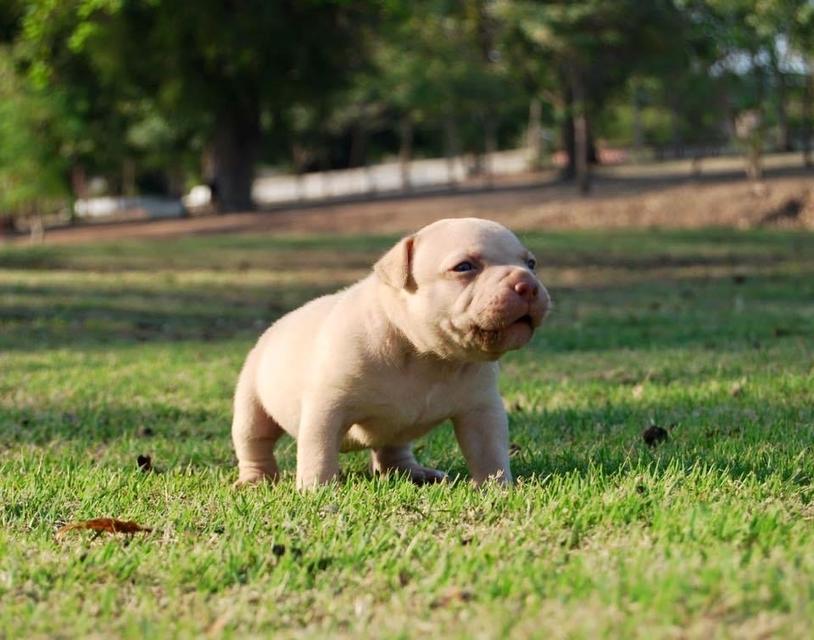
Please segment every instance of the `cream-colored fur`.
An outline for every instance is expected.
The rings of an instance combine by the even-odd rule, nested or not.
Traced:
[[[280,319],[265,332],[247,358],[237,384],[232,434],[239,465],[239,484],[278,476],[273,450],[277,439],[286,432],[297,440],[297,487],[308,488],[333,480],[339,473],[339,451],[371,448],[374,472],[399,471],[420,483],[444,479],[444,473],[421,466],[412,454],[411,442],[449,418],[473,479],[477,484],[491,478],[510,483],[507,417],[497,389],[498,359],[505,351],[524,346],[549,310],[549,294],[534,273],[531,255],[512,233],[495,222],[470,218],[438,221],[405,238],[380,259],[369,276],[342,291],[313,300]]]

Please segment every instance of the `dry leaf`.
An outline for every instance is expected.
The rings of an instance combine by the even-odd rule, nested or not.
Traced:
[[[102,532],[132,534],[139,532],[152,532],[151,528],[143,527],[135,522],[131,521],[124,521],[111,518],[99,518],[89,520],[71,523],[65,525],[56,532],[56,538],[59,539],[67,532],[73,530],[91,530],[101,534]]]
[[[451,587],[432,602],[429,607],[434,608],[446,607],[456,603],[465,603],[474,599],[474,595],[470,590],[457,588],[458,587]]]

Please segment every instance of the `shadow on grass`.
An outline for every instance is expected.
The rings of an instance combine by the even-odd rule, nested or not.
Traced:
[[[83,286],[0,284],[0,299],[12,301],[0,307],[0,350],[15,351],[33,351],[55,348],[84,348],[141,342],[210,341],[226,339],[249,333],[258,334],[281,315],[311,299],[337,289],[340,285],[330,286],[262,287],[256,286],[226,287],[191,287],[168,290],[132,287],[116,288],[109,284],[102,286]]]
[[[546,326],[538,333],[529,354],[685,347],[742,351],[782,338],[813,336],[814,274],[804,269],[791,276],[749,276],[747,285],[730,276],[671,280],[664,278],[602,286],[582,285],[563,290],[552,287],[555,308]],[[56,348],[85,349],[147,342],[212,341],[259,335],[273,320],[311,299],[340,288],[340,283],[311,286],[295,285],[177,286],[169,288],[121,287],[109,282],[98,285],[0,284],[0,298],[8,302],[0,307],[0,350],[25,352]]]
[[[715,469],[737,480],[752,476],[760,480],[772,477],[807,485],[814,479],[811,464],[801,462],[800,453],[814,447],[814,410],[802,400],[780,404],[763,403],[750,420],[743,419],[737,410],[722,419],[718,415],[719,404],[713,401],[678,408],[668,403],[641,405],[630,403],[609,404],[604,411],[595,409],[577,410],[571,409],[513,413],[511,435],[513,442],[512,469],[516,478],[599,474],[610,476],[642,473],[646,469],[664,470],[669,466],[690,470],[699,466]],[[51,449],[66,445],[82,451],[142,449],[148,451],[164,448],[164,462],[179,468],[209,468],[222,465],[229,471],[234,465],[229,433],[230,414],[206,409],[182,409],[170,404],[136,408],[124,405],[107,404],[102,407],[0,408],[0,442],[10,450],[22,445]],[[416,455],[421,462],[447,470],[451,477],[470,477],[450,427],[443,425],[415,443]],[[668,426],[667,441],[652,448],[643,441],[642,433],[654,415],[674,415],[683,413],[686,418]],[[276,448],[282,471],[294,472],[296,461],[295,443],[286,437]],[[351,474],[369,475],[366,452],[341,455],[342,467]],[[130,460],[127,468],[135,468]]]
[[[93,244],[45,246],[20,246],[0,247],[0,269],[43,271],[67,270],[85,272],[115,273],[125,271],[150,272],[155,271],[179,273],[198,270],[213,271],[244,271],[255,269],[295,271],[299,269],[328,268],[359,269],[369,268],[384,251],[397,241],[398,236],[385,235],[353,236],[331,235],[295,236],[276,236],[268,234],[224,235],[178,239],[131,240],[118,243],[102,241]]]
[[[371,267],[378,257],[399,238],[395,235],[352,235],[276,236],[262,235],[215,236],[180,240],[132,241],[114,244],[109,242],[70,246],[0,247],[0,269],[43,271],[65,270],[110,273],[125,271],[144,271],[181,272],[193,270],[242,271],[253,269],[292,271],[311,268],[335,268],[365,270]],[[610,234],[596,231],[544,233],[524,231],[521,236],[537,253],[543,268],[587,268],[646,269],[652,268],[769,266],[793,258],[814,260],[814,234],[788,231],[736,231],[728,229],[679,230],[648,230],[634,229]]]

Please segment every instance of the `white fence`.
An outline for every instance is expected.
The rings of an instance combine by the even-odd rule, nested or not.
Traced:
[[[258,205],[263,206],[399,192],[410,190],[426,190],[464,181],[474,168],[474,158],[461,156],[451,159],[434,159],[416,160],[408,163],[407,176],[402,175],[402,165],[398,162],[389,162],[362,168],[310,173],[302,175],[283,174],[260,169],[253,185],[253,198]],[[208,187],[199,184],[180,200],[146,196],[126,198],[122,197],[97,197],[77,200],[74,210],[79,217],[89,219],[102,219],[122,215],[150,218],[179,217],[184,214],[184,207],[191,210],[209,205],[211,195]],[[483,169],[496,176],[520,173],[528,169],[528,150],[519,149],[494,153],[482,158]]]
[[[416,160],[409,163],[408,178],[405,186],[400,162],[390,162],[361,168],[311,173],[300,176],[260,171],[253,187],[253,197],[258,204],[265,205],[296,201],[306,201],[374,194],[382,192],[396,192],[411,189],[420,190],[460,182],[466,178],[473,164],[470,158],[458,157],[449,161],[445,159]],[[528,168],[528,152],[524,149],[493,153],[483,160],[493,175],[502,175],[520,173]]]

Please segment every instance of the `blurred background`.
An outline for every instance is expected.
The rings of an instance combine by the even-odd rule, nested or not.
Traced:
[[[814,87],[814,2],[807,0],[576,0],[568,2],[512,0],[249,0],[182,2],[155,0],[1,0],[0,5],[0,222],[6,233],[40,233],[49,227],[114,217],[180,217],[338,200],[549,183],[589,194],[599,178],[648,178],[648,167],[668,167],[667,174],[701,179],[709,170],[749,177],[757,197],[766,171],[784,171],[810,177]],[[766,210],[769,216],[806,207],[807,192],[799,191]]]

